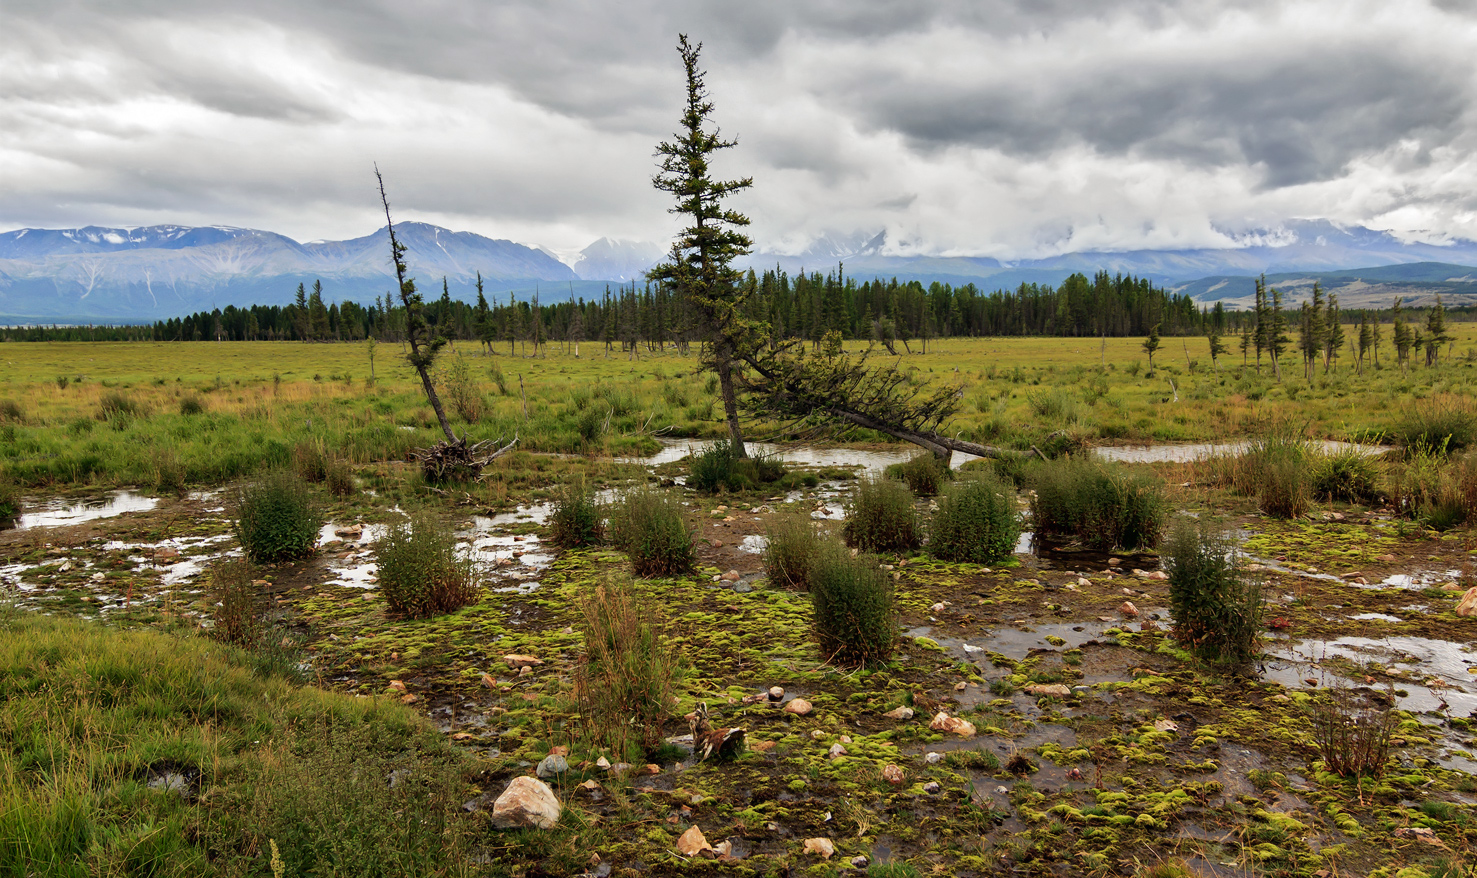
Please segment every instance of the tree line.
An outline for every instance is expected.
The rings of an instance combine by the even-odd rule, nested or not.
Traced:
[[[1261,363],[1261,356],[1290,349],[1288,338],[1273,339],[1274,310],[1282,313],[1281,293],[1258,282],[1258,305],[1247,311],[1226,310],[1220,301],[1208,308],[1137,277],[1099,272],[1092,278],[1076,273],[1057,285],[1031,283],[985,294],[978,286],[877,279],[859,282],[840,266],[828,273],[745,272],[740,279],[746,316],[769,323],[776,340],[800,339],[816,345],[831,331],[848,340],[873,340],[896,353],[924,350],[934,338],[1010,336],[1122,337],[1148,335],[1156,326],[1162,335],[1241,337],[1241,350]],[[566,348],[586,341],[631,355],[673,347],[685,350],[700,338],[690,304],[661,283],[607,288],[603,297],[540,303],[538,296],[489,300],[479,277],[473,303],[454,298],[444,277],[439,296],[424,303],[426,320],[443,338],[476,342],[488,350],[538,354],[550,343]],[[7,327],[0,334],[6,341],[231,341],[250,340],[355,341],[372,337],[385,342],[405,339],[405,310],[390,293],[369,303],[324,303],[321,282],[310,287],[300,284],[290,305],[229,306],[140,325]],[[1442,319],[1472,319],[1472,309],[1406,308],[1347,310],[1315,284],[1314,298],[1299,312],[1284,316],[1279,338],[1295,329],[1301,338],[1315,339],[1325,364],[1340,357],[1335,349],[1352,339],[1354,360],[1373,359],[1385,329],[1405,328],[1391,337],[1400,363],[1412,356],[1437,356],[1427,322],[1438,310]]]

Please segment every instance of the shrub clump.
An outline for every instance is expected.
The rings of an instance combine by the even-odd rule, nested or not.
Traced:
[[[1030,481],[1035,493],[1030,504],[1037,536],[1071,537],[1096,550],[1152,548],[1159,544],[1166,508],[1160,483],[1148,476],[1131,474],[1098,462],[1075,458],[1067,458],[1048,462],[1036,469]]]
[[[905,462],[888,466],[883,472],[886,477],[901,480],[917,497],[930,497],[938,495],[946,483],[952,480],[954,476],[953,472],[945,462],[931,454],[923,454],[912,457]]]
[[[858,484],[842,532],[846,545],[872,552],[893,552],[917,549],[922,543],[921,527],[913,502],[913,495],[902,483],[886,479],[864,478]]]
[[[692,572],[695,562],[695,551],[692,535],[685,522],[680,504],[665,493],[648,488],[639,488],[625,494],[612,510],[610,533],[612,543],[629,557],[636,575],[644,578],[680,576]]]
[[[310,440],[297,443],[293,450],[293,461],[294,469],[299,477],[308,482],[321,483],[326,479],[329,459],[323,446],[320,442]]]
[[[1313,465],[1311,477],[1312,492],[1317,498],[1332,502],[1343,502],[1361,504],[1373,504],[1379,502],[1381,496],[1378,486],[1378,468],[1373,460],[1358,448],[1350,448],[1318,456]]]
[[[1164,552],[1163,565],[1167,573],[1175,638],[1205,660],[1230,665],[1245,664],[1257,655],[1263,614],[1260,582],[1243,577],[1231,543],[1221,533],[1185,522],[1174,530]]]
[[[573,685],[586,735],[594,746],[612,748],[622,760],[648,756],[663,744],[663,729],[671,716],[671,705],[685,671],[677,650],[662,637],[653,621],[653,608],[640,601],[629,584],[607,581],[580,603],[585,650],[576,667]]]
[[[326,465],[324,483],[325,487],[330,494],[337,497],[346,497],[354,495],[357,489],[351,464],[343,458],[334,457],[329,459]]]
[[[152,463],[152,472],[155,490],[161,494],[171,494],[182,497],[186,491],[186,470],[172,449],[168,447],[155,450]]]
[[[245,486],[238,494],[236,500],[235,532],[248,558],[257,563],[271,563],[293,560],[310,554],[315,547],[322,519],[313,502],[307,485],[291,471],[274,470],[260,479]]]
[[[551,541],[560,548],[569,549],[600,545],[605,539],[604,511],[582,480],[567,485],[555,499],[550,518]]]
[[[8,475],[0,474],[0,525],[7,525],[13,522],[21,515],[22,505],[20,489]]]
[[[129,419],[143,414],[142,408],[125,393],[115,390],[103,394],[99,402],[99,420],[117,423],[125,422]]]
[[[810,571],[822,540],[809,519],[796,513],[774,516],[768,526],[763,561],[769,582],[780,587],[806,590],[809,586]]]
[[[723,490],[735,492],[752,489],[760,485],[777,481],[785,475],[785,467],[776,457],[762,454],[748,457],[737,457],[729,440],[720,440],[704,447],[691,456],[687,485],[700,492],[713,493]]]
[[[257,591],[255,570],[249,561],[242,559],[222,559],[211,567],[208,576],[208,595],[212,604],[213,636],[218,640],[249,649],[255,647],[260,640],[263,627]]]
[[[456,553],[455,536],[451,529],[429,515],[422,514],[393,524],[376,544],[374,551],[380,589],[390,609],[413,618],[421,618],[458,609],[476,601],[478,594],[474,562]]]
[[[1451,458],[1425,446],[1408,450],[1408,459],[1393,470],[1391,483],[1393,503],[1402,513],[1435,529],[1443,531],[1477,519],[1477,457],[1471,453]]]
[[[0,401],[0,421],[16,423],[22,423],[24,420],[24,414],[20,404],[13,400],[7,399]]]
[[[192,416],[200,414],[204,411],[204,404],[200,397],[194,394],[191,394],[180,399],[179,409],[181,416]]]
[[[828,661],[841,666],[861,665],[885,660],[892,654],[897,637],[891,582],[886,573],[878,568],[874,559],[864,555],[854,557],[845,547],[828,539],[820,543],[809,572],[809,581],[813,612],[813,630],[822,654]]]
[[[1311,712],[1314,742],[1327,770],[1342,777],[1369,775],[1378,778],[1383,775],[1388,758],[1393,733],[1398,724],[1398,715],[1394,709],[1394,692],[1389,693],[1387,703],[1361,704],[1359,695],[1344,686],[1336,686],[1324,691],[1312,705]]]
[[[1010,557],[1021,532],[1011,493],[991,478],[962,480],[949,489],[941,499],[931,524],[929,547],[930,554],[942,560],[986,564]]]

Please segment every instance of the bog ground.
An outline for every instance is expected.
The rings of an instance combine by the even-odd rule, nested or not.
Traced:
[[[443,357],[443,385],[458,433],[520,441],[473,486],[427,486],[404,455],[438,433],[396,345],[379,345],[371,383],[366,348],[349,344],[5,345],[0,360],[0,453],[24,506],[17,527],[0,532],[4,706],[0,708],[0,874],[975,875],[1468,875],[1477,831],[1475,619],[1455,612],[1473,579],[1471,525],[1411,505],[1429,478],[1460,486],[1466,460],[1456,448],[1421,457],[1393,446],[1418,421],[1471,419],[1470,327],[1459,323],[1455,357],[1441,368],[1272,376],[1224,359],[1213,369],[1202,340],[1167,339],[1150,378],[1135,340],[950,340],[904,360],[924,380],[962,382],[963,408],[950,429],[971,440],[1021,449],[1052,439],[1078,455],[1123,456],[1118,446],[1153,443],[1127,466],[1159,483],[1174,520],[1221,524],[1267,600],[1260,660],[1235,670],[1204,663],[1172,638],[1169,588],[1158,553],[1100,552],[1025,538],[1008,560],[987,566],[937,561],[925,550],[878,557],[892,584],[899,646],[885,663],[837,668],[814,645],[809,595],[769,583],[760,553],[776,517],[791,513],[838,532],[858,479],[914,454],[863,435],[842,448],[773,438],[790,471],[783,482],[705,496],[684,487],[688,450],[719,434],[721,407],[691,358],[586,346],[537,360],[465,351]],[[582,607],[597,587],[624,584],[683,664],[662,745],[640,753],[597,746],[572,687],[587,648]],[[220,613],[211,567],[241,554],[232,524],[238,488],[271,466],[299,469],[319,458],[348,462],[354,489],[343,496],[313,488],[325,520],[314,555],[257,571],[270,648],[243,651],[210,637]],[[626,556],[608,547],[555,549],[546,519],[561,488],[580,479],[607,502],[642,484],[677,496],[697,538],[698,572],[670,579],[632,579]],[[1361,502],[1319,500],[1283,519],[1236,482],[1237,445],[1185,451],[1184,444],[1261,440],[1281,429],[1314,440],[1375,444],[1376,494]],[[479,566],[477,601],[454,612],[415,620],[389,610],[378,586],[373,547],[406,511],[436,516]],[[1349,715],[1390,722],[1384,770],[1345,778],[1332,770],[1316,730],[1334,701]],[[562,746],[567,769],[546,776],[563,809],[552,829],[496,829],[492,801]],[[745,729],[748,748],[735,760],[695,762],[684,717],[705,701],[717,726]],[[677,843],[694,825],[722,853],[683,854]],[[1030,473],[1002,471],[1028,480],[1015,498],[1029,532]]]

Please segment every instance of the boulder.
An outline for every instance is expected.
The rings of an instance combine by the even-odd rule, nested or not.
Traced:
[[[523,776],[514,779],[494,803],[492,818],[496,828],[530,828],[549,829],[556,825],[561,812],[559,801],[548,785],[533,777]]]
[[[784,711],[795,715],[802,716],[809,714],[812,709],[812,705],[809,701],[799,698],[795,698],[785,705]]]
[[[804,852],[818,854],[824,859],[828,859],[835,854],[835,847],[833,842],[827,838],[809,838],[804,841]]]
[[[1477,612],[1477,586],[1473,586],[1466,591],[1459,601],[1455,611],[1458,616],[1465,617],[1471,616]]]

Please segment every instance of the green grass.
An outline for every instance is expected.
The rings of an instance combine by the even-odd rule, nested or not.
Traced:
[[[463,761],[425,721],[397,703],[332,694],[254,673],[250,655],[201,638],[146,631],[118,631],[87,623],[35,616],[0,619],[0,874],[22,876],[267,874],[268,842],[275,841],[290,875],[331,874],[387,875],[461,871],[472,829],[457,808],[466,790]],[[392,790],[384,780],[397,767],[419,779]]]
[[[6,420],[0,440],[0,463],[23,487],[58,483],[151,484],[156,449],[171,447],[189,484],[221,484],[271,466],[288,465],[297,444],[310,441],[357,466],[403,460],[409,450],[441,439],[414,373],[390,345],[380,345],[373,384],[363,344],[309,344],[288,342],[150,343],[14,343],[0,365],[7,398],[24,418]],[[944,426],[952,436],[1013,447],[1088,442],[1212,441],[1254,435],[1269,420],[1297,418],[1314,438],[1345,439],[1401,435],[1414,424],[1410,412],[1432,412],[1426,425],[1446,437],[1467,417],[1445,418],[1477,391],[1477,365],[1458,357],[1435,369],[1368,368],[1358,377],[1345,364],[1308,382],[1289,373],[1280,384],[1229,357],[1218,372],[1166,358],[1153,380],[1143,374],[1138,339],[1082,340],[1011,338],[932,341],[927,355],[905,355],[903,364],[922,382],[959,382],[963,393],[959,412]],[[697,358],[668,352],[629,359],[587,343],[578,359],[554,346],[546,357],[484,356],[469,345],[443,356],[458,393],[481,406],[475,424],[451,414],[472,440],[518,437],[523,450],[606,455],[650,453],[657,447],[650,434],[721,438],[721,408],[697,371]],[[1477,340],[1477,324],[1453,324],[1459,351]],[[124,399],[129,411],[104,423],[97,416]],[[1176,382],[1176,401],[1164,377]],[[1192,351],[1205,340],[1188,339]]]

